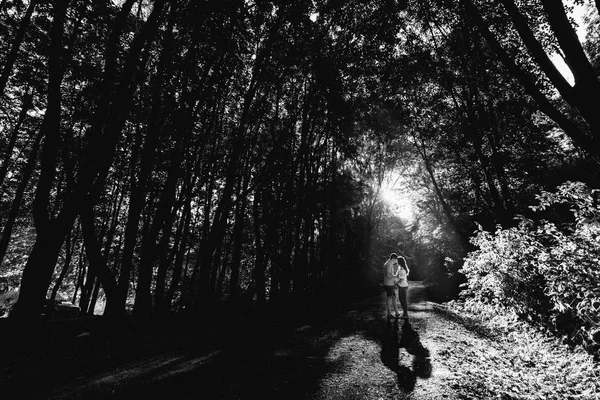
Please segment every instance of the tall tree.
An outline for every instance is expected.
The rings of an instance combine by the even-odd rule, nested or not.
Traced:
[[[56,0],[53,5],[53,21],[50,33],[50,43],[48,64],[49,76],[47,95],[47,107],[41,127],[40,133],[44,140],[41,157],[41,175],[38,181],[33,207],[33,216],[38,237],[36,243],[38,252],[47,253],[51,258],[43,261],[31,256],[28,262],[29,268],[24,269],[19,299],[13,309],[11,315],[17,317],[26,318],[39,313],[44,302],[47,290],[51,282],[52,275],[59,251],[70,224],[63,225],[64,232],[56,232],[53,228],[52,223],[54,219],[50,213],[49,204],[51,188],[55,177],[58,147],[61,131],[61,85],[64,75],[63,44],[64,26],[69,2],[65,0]],[[31,282],[28,286],[22,282]],[[42,263],[51,266],[46,268]]]
[[[512,23],[532,61],[559,92],[563,100],[575,110],[583,120],[583,124],[579,123],[553,104],[548,95],[535,84],[536,78],[514,62],[514,49],[506,49],[490,28],[490,23],[485,20],[486,12],[472,0],[461,0],[465,12],[476,24],[489,44],[500,60],[538,104],[541,110],[559,125],[572,140],[590,154],[597,157],[600,153],[600,118],[592,105],[600,101],[600,83],[569,20],[562,1],[556,0],[542,2],[543,16],[549,25],[553,33],[551,41],[559,44],[565,62],[573,74],[575,81],[572,87],[550,59],[547,53],[547,47],[536,38],[536,27],[531,25],[526,16],[513,0],[504,0],[500,1],[504,7],[508,21]]]

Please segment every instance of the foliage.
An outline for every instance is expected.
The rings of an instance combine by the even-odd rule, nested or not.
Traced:
[[[11,241],[11,245],[0,267],[0,277],[5,277],[8,281],[10,287],[18,287],[22,271],[32,246],[35,239],[35,233],[33,229],[25,227],[19,227],[12,236]]]
[[[600,260],[600,210],[597,203],[597,191],[590,189],[582,182],[566,182],[553,193],[543,191],[538,197],[539,205],[532,207],[535,211],[549,211],[558,207],[566,208],[573,218],[559,223],[543,219],[537,222],[523,217],[517,227],[505,229],[499,227],[494,234],[480,230],[472,241],[479,248],[466,258],[462,271],[468,278],[468,294],[472,302],[513,309],[519,316],[559,334],[567,334],[570,342],[584,345],[590,351],[600,356],[600,271],[597,267]]]
[[[574,349],[561,343],[559,339],[537,329],[518,317],[512,309],[474,302],[453,301],[448,303],[448,308],[439,309],[442,313],[459,322],[473,332],[477,332],[478,341],[469,336],[452,334],[461,338],[458,344],[450,349],[443,351],[442,355],[450,358],[446,362],[452,366],[461,365],[456,375],[456,383],[451,384],[479,398],[531,399],[535,398],[552,399],[578,398],[595,399],[600,388],[597,377],[600,372],[600,364],[581,348]]]

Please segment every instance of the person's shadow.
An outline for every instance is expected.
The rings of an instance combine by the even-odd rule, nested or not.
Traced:
[[[431,377],[432,370],[429,351],[421,343],[418,332],[415,331],[409,321],[403,321],[401,332],[399,329],[399,323],[396,319],[388,323],[382,337],[382,342],[381,358],[384,365],[396,373],[399,386],[408,391],[412,391],[416,384],[417,377],[424,379]],[[404,348],[409,354],[413,355],[412,366],[400,365],[399,350],[400,348]]]
[[[395,319],[388,322],[386,328],[383,332],[381,340],[381,360],[385,366],[394,371],[398,368],[399,360],[399,350],[398,333],[399,327],[398,320]]]

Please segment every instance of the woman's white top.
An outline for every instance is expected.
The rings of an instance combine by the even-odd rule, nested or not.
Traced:
[[[409,287],[407,279],[408,274],[406,270],[403,268],[399,268],[398,271],[398,286],[403,287]]]

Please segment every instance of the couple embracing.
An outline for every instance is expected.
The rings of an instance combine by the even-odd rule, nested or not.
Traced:
[[[406,261],[403,256],[399,256],[395,253],[392,253],[384,265],[384,284],[386,292],[386,307],[388,320],[394,317],[399,318],[399,313],[396,298],[395,288],[398,287],[398,295],[403,311],[402,319],[408,319],[407,308],[407,297],[408,283],[407,278],[409,271]],[[390,302],[392,302],[395,314],[392,314],[390,308]]]

